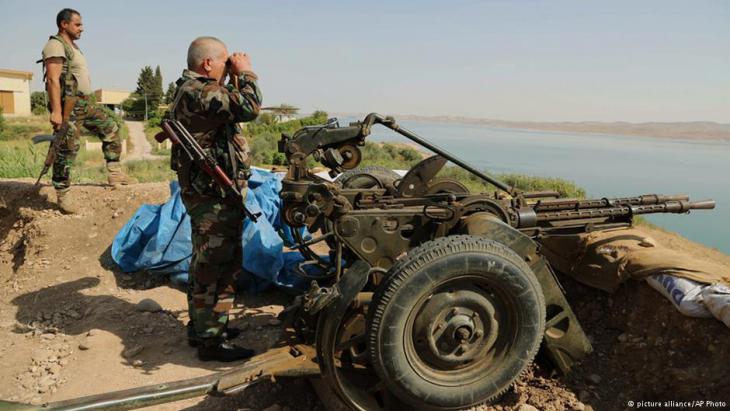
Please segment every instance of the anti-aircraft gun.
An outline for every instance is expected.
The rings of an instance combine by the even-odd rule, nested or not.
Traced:
[[[542,343],[547,358],[564,373],[592,349],[551,268],[539,251],[538,241],[543,237],[630,226],[635,215],[654,213],[685,213],[694,209],[713,209],[714,201],[690,202],[687,195],[646,195],[626,198],[566,199],[551,191],[525,192],[498,181],[397,124],[393,118],[370,114],[364,120],[340,128],[335,120],[321,127],[306,127],[280,141],[279,150],[287,155],[289,166],[281,194],[283,201],[282,217],[288,224],[322,234],[309,242],[299,238],[299,249],[310,259],[303,264],[319,266],[327,279],[319,278],[303,299],[303,312],[319,317],[316,328],[303,323],[302,330],[313,330],[323,377],[346,404],[355,409],[398,408],[402,407],[448,409],[467,407],[500,396],[533,359]],[[381,124],[436,154],[418,163],[402,177],[378,168],[356,169],[362,160],[362,147],[374,124]],[[472,193],[460,181],[436,176],[448,160],[498,189],[494,194]],[[307,166],[310,156],[329,169],[330,176],[340,175],[334,183],[315,175]],[[319,241],[324,241],[332,251],[326,260],[308,248]]]
[[[546,237],[631,226],[633,216],[651,213],[686,213],[694,209],[714,209],[714,201],[690,202],[687,195],[645,195],[625,198],[567,199],[552,191],[523,192],[489,176],[397,124],[393,118],[370,114],[362,121],[340,127],[335,119],[322,126],[304,127],[292,135],[282,135],[278,148],[287,157],[288,169],[282,183],[282,219],[295,228],[296,247],[306,258],[297,271],[312,284],[309,291],[297,297],[284,313],[290,337],[284,344],[229,370],[208,376],[48,404],[44,410],[128,409],[202,395],[236,394],[265,378],[319,376],[344,404],[355,410],[426,409],[460,409],[494,399],[507,390],[540,350],[564,374],[593,349],[577,320],[548,261],[540,253],[539,242]],[[360,168],[364,143],[375,124],[383,125],[436,154],[418,163],[403,176],[379,167]],[[472,193],[460,181],[436,175],[450,161],[496,188],[493,193]],[[316,175],[310,166],[312,158],[327,168],[334,181]],[[306,228],[314,238],[305,238],[299,228]],[[329,252],[322,256],[322,244]]]

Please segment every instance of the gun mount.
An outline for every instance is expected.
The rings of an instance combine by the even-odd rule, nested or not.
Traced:
[[[688,195],[646,195],[622,198],[580,199],[561,198],[556,191],[525,192],[498,181],[397,124],[394,119],[370,113],[364,120],[341,128],[335,119],[316,127],[304,127],[291,136],[283,135],[278,147],[288,160],[288,171],[282,183],[282,218],[293,227],[306,228],[317,236],[306,241],[299,230],[294,230],[298,250],[308,259],[300,265],[300,274],[311,281],[311,288],[284,311],[297,340],[286,347],[272,349],[231,370],[211,376],[48,404],[44,409],[128,409],[200,395],[235,394],[263,378],[319,375],[345,405],[356,410],[424,409],[458,409],[493,400],[503,393],[532,361],[540,349],[559,371],[566,373],[592,349],[548,261],[539,252],[539,241],[545,237],[630,226],[635,215],[651,213],[686,213],[694,209],[714,209],[714,201],[690,202]],[[357,168],[362,160],[361,148],[375,123],[387,127],[435,153],[401,176],[382,167]],[[449,160],[496,188],[493,193],[472,193],[460,181],[436,176]],[[333,181],[317,176],[308,165],[312,158],[328,168]],[[310,247],[323,242],[329,250],[329,256],[321,256]],[[312,274],[312,267],[319,268],[319,274]]]

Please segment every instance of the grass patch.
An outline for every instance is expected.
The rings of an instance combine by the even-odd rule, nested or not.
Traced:
[[[162,131],[161,127],[157,126],[150,126],[147,122],[144,126],[144,130],[146,138],[150,144],[152,148],[151,154],[155,155],[159,155],[170,156],[171,150],[164,147],[164,145],[157,142],[154,137],[156,134]]]
[[[152,182],[176,180],[177,178],[176,173],[170,169],[170,161],[166,159],[161,159],[157,160],[142,160],[130,161],[125,163],[128,173],[139,180],[139,182]]]

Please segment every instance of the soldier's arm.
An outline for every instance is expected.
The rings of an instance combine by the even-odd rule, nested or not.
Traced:
[[[256,76],[251,71],[238,76],[239,86],[237,90],[232,84],[223,86],[212,82],[205,85],[201,94],[201,101],[203,108],[209,119],[216,119],[220,121],[241,122],[254,120],[258,116],[260,109],[262,100],[261,93],[256,82]]]
[[[55,126],[59,126],[62,120],[61,95],[62,87],[60,83],[60,79],[63,68],[63,63],[64,59],[60,57],[52,57],[45,60],[47,89],[49,98],[51,114],[51,123]]]

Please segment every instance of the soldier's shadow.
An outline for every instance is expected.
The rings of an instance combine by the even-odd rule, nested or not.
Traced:
[[[18,296],[11,301],[18,308],[16,316],[17,323],[14,332],[19,333],[38,333],[55,332],[74,337],[78,341],[83,340],[90,330],[101,330],[117,335],[123,346],[121,352],[112,352],[108,354],[118,356],[120,363],[134,367],[144,373],[151,374],[165,364],[174,364],[217,371],[245,363],[200,362],[197,358],[197,349],[188,345],[186,325],[186,311],[163,310],[156,312],[139,311],[136,305],[112,295],[88,295],[83,292],[98,286],[101,281],[95,277],[84,277],[76,280],[47,287]],[[261,313],[231,322],[232,326],[240,326],[245,322],[249,331],[234,342],[255,348],[258,353],[264,352],[269,346],[279,346],[285,344],[285,338],[278,328],[267,326],[274,315]],[[130,356],[130,350],[143,346],[142,352]],[[274,337],[268,341],[262,341],[261,335],[266,333]],[[248,298],[246,304],[250,309],[256,306]],[[92,349],[95,335],[88,337]],[[181,293],[180,298],[185,300],[185,295]]]

